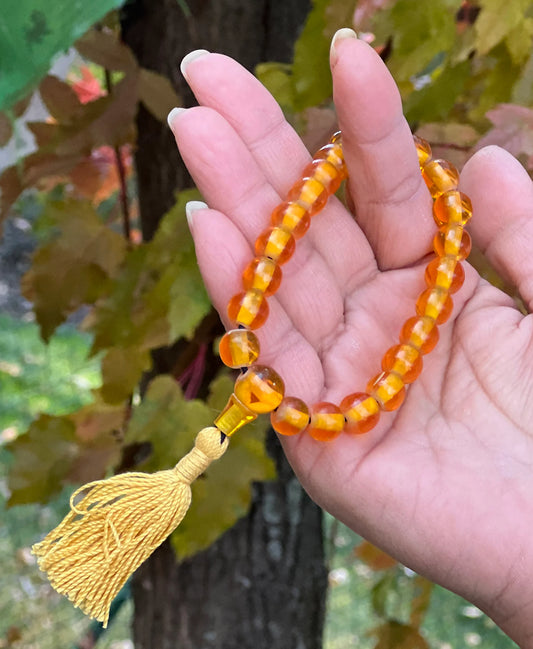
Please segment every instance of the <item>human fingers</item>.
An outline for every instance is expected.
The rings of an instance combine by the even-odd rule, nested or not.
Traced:
[[[533,308],[533,258],[531,251],[533,244],[533,184],[528,174],[517,160],[504,150],[496,146],[489,146],[479,151],[466,163],[462,175],[460,188],[471,198],[475,215],[468,224],[475,241],[496,271],[518,288],[518,289],[530,312]]]
[[[353,30],[340,30],[332,42],[331,63],[334,87],[334,99],[343,136],[345,157],[350,170],[349,188],[355,205],[357,221],[365,233],[374,251],[380,269],[396,268],[413,264],[430,251],[434,230],[430,196],[421,176],[411,132],[402,112],[400,95],[392,77],[378,55],[370,46],[356,38]]]
[[[191,88],[200,104],[215,109],[234,128],[266,180],[283,200],[292,184],[300,178],[303,169],[310,160],[309,154],[298,135],[285,119],[278,104],[262,84],[242,66],[225,55],[206,53],[201,57],[194,52],[182,61],[182,69]],[[332,208],[314,218],[303,246],[310,242],[328,262],[342,290],[352,290],[351,279],[354,275],[354,257],[358,258],[364,267],[373,266],[373,255],[360,229],[354,226],[352,217],[335,202]],[[269,212],[264,210],[261,214],[264,224],[268,220]],[[225,213],[232,214],[227,208],[220,207]]]

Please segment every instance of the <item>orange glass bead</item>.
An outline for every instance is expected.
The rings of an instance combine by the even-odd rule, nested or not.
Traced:
[[[427,265],[425,272],[425,280],[428,287],[438,287],[448,291],[451,295],[461,288],[464,282],[465,276],[464,269],[458,261],[456,256],[447,256],[441,257],[437,257]]]
[[[345,420],[343,415],[339,408],[335,404],[327,402],[320,402],[312,406],[310,423],[307,429],[308,434],[316,440],[321,441],[329,441],[335,439],[342,431],[345,424]]]
[[[438,196],[435,200],[433,206],[433,212],[435,221],[439,227],[448,224],[459,224],[464,226],[472,216],[472,205],[469,197],[465,194],[456,190],[450,190]]]
[[[231,321],[252,329],[256,329],[263,325],[268,317],[269,310],[267,300],[262,292],[254,289],[233,296],[228,305],[227,313]]]
[[[457,189],[459,181],[459,173],[454,165],[445,160],[439,159],[429,161],[422,167],[422,175],[431,194],[434,198],[447,191]]]
[[[314,178],[304,177],[303,179],[294,184],[288,193],[288,201],[296,201],[305,207],[309,215],[312,216],[324,208],[328,199],[328,193],[324,185]]]
[[[300,399],[293,397],[285,397],[277,409],[271,413],[271,424],[275,431],[286,436],[291,436],[299,433],[305,429],[309,423],[309,410],[306,404]]]
[[[219,354],[222,361],[226,366],[233,368],[247,367],[253,364],[258,358],[260,351],[259,341],[256,336],[252,331],[245,329],[234,329],[226,333],[222,338],[219,345]]]
[[[459,261],[465,259],[470,253],[472,246],[471,238],[468,232],[460,225],[453,225],[442,229],[435,235],[433,242],[434,249],[437,255],[441,257],[447,255],[454,256]]]
[[[253,412],[240,402],[236,396],[232,393],[223,411],[217,417],[214,422],[215,426],[228,437],[232,435],[245,425],[253,421],[257,418],[257,414]]]
[[[416,310],[419,316],[427,316],[434,319],[437,324],[442,324],[447,321],[451,314],[453,309],[453,302],[448,292],[438,287],[426,289],[418,298],[416,304]]]
[[[432,155],[432,151],[429,143],[425,140],[414,134],[413,137],[418,157],[419,164],[421,169],[430,159]]]
[[[336,142],[342,143],[342,133],[339,129],[339,131],[337,131],[331,136],[330,141],[332,143],[338,143]]]
[[[404,383],[398,375],[392,372],[383,372],[370,380],[368,384],[367,389],[368,392],[377,402],[382,410],[391,411],[396,409],[403,403],[405,396],[405,388]]]
[[[307,231],[311,222],[309,214],[304,206],[296,202],[284,202],[274,209],[271,216],[271,224],[276,227],[280,227],[292,233],[295,239],[301,238]]]
[[[402,329],[400,336],[400,343],[404,344],[408,344],[419,350],[421,354],[426,354],[432,351],[436,345],[439,339],[439,335],[435,320],[429,317],[424,316],[420,317],[415,316],[406,321]]]
[[[284,383],[281,377],[272,369],[266,366],[258,365],[254,365],[243,374],[238,377],[235,383],[234,392],[236,396],[247,408],[256,413],[266,413],[275,410],[280,404],[284,396]]]
[[[414,347],[408,344],[401,344],[390,348],[385,354],[382,361],[382,369],[385,371],[392,371],[399,375],[405,384],[409,384],[415,381],[421,373],[423,365],[422,357],[420,351]]]
[[[263,256],[268,257],[279,264],[283,264],[287,262],[293,254],[295,249],[295,239],[289,231],[279,227],[272,227],[265,230],[257,239],[255,245],[255,251],[257,256]]]
[[[274,294],[278,289],[281,283],[282,277],[282,273],[278,264],[268,257],[257,257],[247,266],[242,275],[243,286],[246,290],[255,289],[261,291],[267,296]]]
[[[325,159],[336,167],[340,172],[342,179],[347,178],[347,170],[344,158],[341,144],[337,141],[332,143],[326,145],[318,150],[313,157],[315,159]]]
[[[340,409],[346,420],[344,427],[344,431],[350,434],[363,434],[374,428],[379,420],[380,414],[380,409],[376,400],[368,394],[364,393],[354,393],[345,397],[340,404]]]
[[[329,194],[334,194],[338,189],[343,179],[341,174],[337,168],[331,163],[323,159],[317,159],[309,163],[303,172],[303,177],[313,177],[321,183]]]

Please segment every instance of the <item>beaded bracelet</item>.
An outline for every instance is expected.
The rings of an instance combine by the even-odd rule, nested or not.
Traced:
[[[416,316],[407,320],[401,331],[399,344],[388,349],[382,360],[382,372],[370,380],[364,392],[355,392],[346,396],[338,406],[328,402],[315,403],[310,409],[299,397],[284,397],[284,381],[271,367],[255,364],[260,352],[259,342],[253,331],[264,324],[268,316],[267,298],[278,290],[282,277],[280,266],[290,259],[295,249],[295,240],[303,236],[309,228],[311,218],[321,210],[347,176],[340,131],[334,135],[329,144],[321,148],[304,170],[303,177],[289,190],[288,199],[273,210],[270,225],[255,241],[256,256],[245,269],[242,278],[244,291],[231,298],[228,307],[228,317],[238,328],[227,332],[222,338],[219,350],[222,361],[231,368],[249,368],[236,379],[233,395],[225,409],[213,423],[228,437],[261,413],[271,412],[271,425],[281,435],[294,435],[304,431],[316,440],[325,441],[334,439],[343,431],[350,434],[366,433],[377,424],[381,411],[393,411],[401,405],[405,397],[405,386],[415,381],[422,370],[422,357],[434,348],[438,340],[438,326],[449,318],[453,308],[451,295],[463,285],[464,271],[460,263],[471,251],[471,239],[464,226],[473,213],[469,197],[457,190],[459,175],[455,167],[445,160],[433,160],[429,143],[414,135],[421,173],[434,200],[433,211],[438,230],[433,241],[435,256],[424,271],[427,288],[416,301]]]
[[[246,369],[236,380],[233,394],[212,427],[204,428],[196,437],[194,448],[172,469],[151,474],[125,473],[80,487],[71,497],[71,510],[60,524],[32,549],[55,589],[64,594],[86,613],[107,625],[111,602],[130,575],[168,536],[182,520],[191,502],[191,483],[224,453],[233,434],[260,414],[270,412],[273,429],[283,435],[294,435],[303,431],[318,441],[333,440],[343,431],[348,434],[365,434],[377,424],[381,412],[397,409],[405,399],[405,386],[413,382],[422,371],[422,357],[434,348],[438,340],[437,326],[449,319],[453,306],[451,296],[464,282],[464,272],[460,263],[471,251],[471,239],[464,227],[473,212],[469,198],[458,190],[459,175],[454,166],[443,160],[433,159],[428,142],[414,136],[421,172],[433,199],[433,213],[438,229],[433,242],[435,256],[425,270],[427,288],[416,300],[416,316],[407,320],[401,331],[399,343],[388,350],[382,359],[382,372],[369,381],[365,392],[355,392],[345,397],[338,406],[328,402],[316,403],[310,409],[299,397],[285,396],[283,379],[271,368],[257,363],[260,351],[258,339],[253,331],[264,324],[268,316],[268,298],[279,289],[282,277],[280,266],[289,260],[295,250],[295,240],[303,236],[310,226],[311,218],[320,211],[347,176],[340,133],[336,133],[328,144],[318,151],[298,182],[289,190],[288,199],[272,211],[271,226],[260,235],[255,244],[256,256],[242,273],[243,291],[230,300],[227,314],[236,327],[224,335],[220,344],[220,358],[229,367]]]

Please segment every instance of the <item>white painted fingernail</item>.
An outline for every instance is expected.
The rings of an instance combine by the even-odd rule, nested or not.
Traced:
[[[190,52],[185,56],[181,62],[180,67],[181,72],[187,81],[188,80],[187,73],[187,67],[195,60],[204,56],[208,55],[210,52],[204,49],[198,49]]]
[[[353,39],[357,39],[357,33],[353,29],[347,28],[340,28],[334,35],[332,39],[330,51],[330,58],[332,66],[336,63],[338,57],[337,48],[338,43],[342,40]]]
[[[169,126],[172,131],[174,131],[173,126],[173,122],[176,117],[187,110],[186,108],[178,107],[174,107],[169,113],[167,117],[167,121]]]
[[[208,209],[208,205],[202,201],[187,201],[185,208],[186,216],[189,228],[192,234],[193,232],[193,217],[194,213],[201,210]]]

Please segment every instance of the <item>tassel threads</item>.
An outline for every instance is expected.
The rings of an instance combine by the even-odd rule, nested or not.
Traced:
[[[151,474],[141,473],[127,473],[87,484],[76,491],[71,498],[71,510],[60,524],[39,543],[33,546],[32,551],[37,557],[40,569],[46,572],[54,589],[66,596],[85,613],[107,626],[111,602],[130,576],[169,535],[179,524],[188,510],[191,500],[190,484],[203,473],[212,461],[220,458],[227,449],[228,439],[215,427],[204,428],[197,436],[193,449],[172,469]]]

